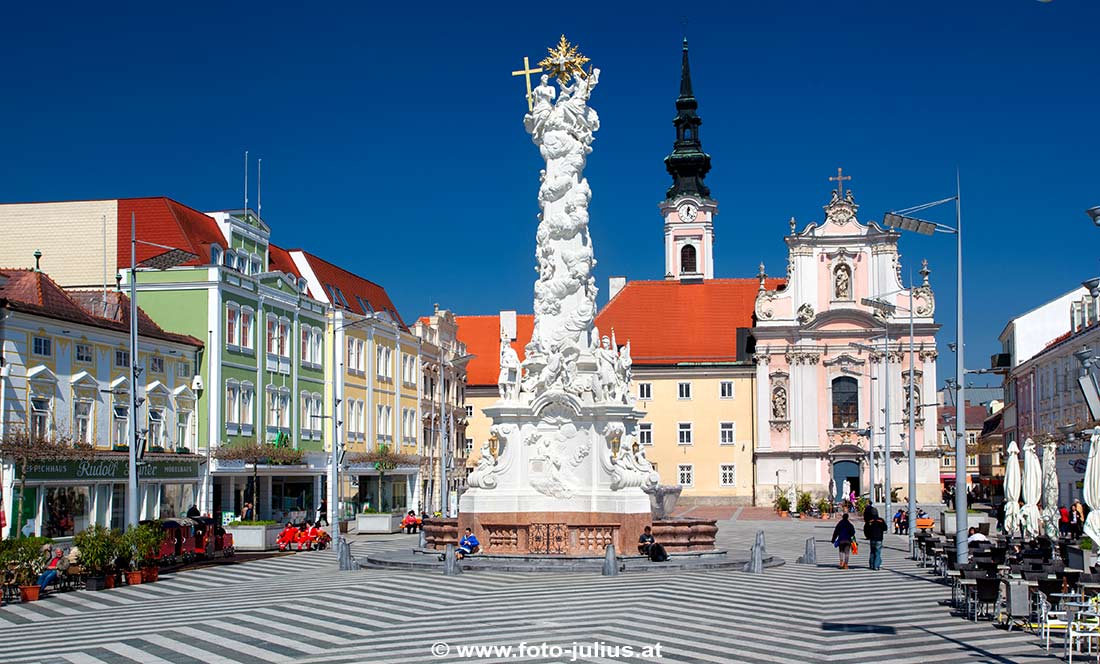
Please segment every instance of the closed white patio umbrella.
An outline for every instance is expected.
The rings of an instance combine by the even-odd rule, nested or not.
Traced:
[[[1006,499],[1004,525],[1005,533],[1009,536],[1014,536],[1019,532],[1021,524],[1021,515],[1019,505],[1022,478],[1019,457],[1019,447],[1014,440],[1009,446],[1006,464],[1004,488]]]
[[[1100,429],[1096,429],[1090,437],[1090,444],[1088,454],[1087,465],[1083,485],[1084,500],[1090,511],[1084,525],[1084,532],[1094,543],[1094,547],[1100,548],[1100,509],[1100,463],[1097,459],[1098,449],[1098,442],[1100,442]]]
[[[1024,442],[1023,455],[1022,496],[1024,504],[1021,510],[1022,525],[1025,539],[1034,539],[1040,535],[1041,519],[1038,504],[1041,498],[1042,488],[1042,470],[1040,462],[1035,450],[1035,443],[1029,438]]]
[[[1056,450],[1054,440],[1048,440],[1043,444],[1042,465],[1042,497],[1043,505],[1041,517],[1044,531],[1047,537],[1056,541],[1060,533],[1059,527],[1060,517],[1058,501],[1059,497],[1059,488],[1056,461]]]

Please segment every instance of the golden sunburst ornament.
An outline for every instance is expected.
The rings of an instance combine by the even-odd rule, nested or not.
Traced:
[[[549,55],[537,64],[542,69],[559,80],[561,84],[566,84],[573,75],[578,75],[583,79],[586,75],[582,66],[590,60],[579,52],[577,45],[571,45],[562,34],[558,46],[548,48]]]

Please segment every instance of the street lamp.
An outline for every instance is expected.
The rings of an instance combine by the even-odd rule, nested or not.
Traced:
[[[1100,206],[1095,206],[1086,210],[1086,212],[1096,226],[1100,227]]]
[[[961,189],[957,172],[956,177],[956,195],[940,200],[885,214],[883,220],[885,225],[926,235],[941,233],[955,234],[956,240],[957,276],[956,338],[956,373],[959,382],[955,405],[957,438],[965,441],[965,387],[963,325],[963,281],[961,203]],[[958,488],[965,486],[966,472],[965,446],[956,444],[956,561],[964,564],[968,559],[967,530],[967,503],[965,491]],[[953,201],[955,203],[956,219],[955,227],[916,218],[912,214]]]
[[[137,526],[139,521],[139,493],[137,469],[139,437],[137,415],[137,407],[144,402],[137,399],[137,378],[143,370],[138,366],[139,343],[138,336],[137,275],[139,267],[151,270],[165,270],[198,258],[196,254],[177,248],[150,242],[136,240],[136,212],[131,212],[131,238],[129,336],[130,367],[129,376],[130,387],[129,394],[129,439],[126,520],[128,528]],[[136,247],[139,243],[148,246],[164,249],[165,252],[144,260],[138,265],[136,257]]]
[[[887,324],[885,335],[883,339],[884,365],[884,442],[884,455],[888,462],[890,455],[890,407],[889,354],[889,329]],[[889,463],[884,463],[883,479],[884,483],[884,513],[888,516],[890,512],[890,501],[891,483]],[[872,352],[878,352],[877,347],[859,343],[851,343],[851,347]],[[871,504],[875,504],[874,485],[872,480]],[[872,436],[871,440],[872,458],[872,473],[874,458],[873,454],[874,442]],[[872,409],[870,427],[874,428],[874,412]],[[867,305],[869,300],[865,298],[863,304]]]
[[[445,361],[444,346],[441,342],[440,347],[440,403],[442,419],[442,435],[440,455],[441,467],[441,485],[440,489],[441,497],[441,512],[444,518],[449,518],[449,490],[447,477],[448,455],[450,448],[450,433],[448,427],[450,416],[448,409],[447,394],[445,389],[446,381],[446,369],[465,362],[476,357],[472,354],[468,354]]]
[[[908,388],[908,482],[909,486],[907,504],[909,522],[907,531],[910,554],[915,557],[914,541],[916,528],[916,512],[915,493],[916,489],[915,446],[915,398],[914,381],[915,365],[913,289],[911,284],[909,289],[904,289],[885,294],[881,297],[907,291],[909,296],[909,305],[907,310],[909,315],[909,365]],[[862,298],[860,303],[892,315],[898,307],[878,298]],[[887,438],[887,448],[889,451],[889,438]],[[886,418],[889,422],[889,412]]]

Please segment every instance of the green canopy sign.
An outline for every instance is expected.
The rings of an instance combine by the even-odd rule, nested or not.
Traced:
[[[99,458],[75,460],[38,461],[28,464],[26,470],[26,480],[31,481],[59,480],[64,481],[84,480],[91,481],[125,480],[127,476],[128,460],[124,458]],[[138,475],[140,479],[151,480],[180,479],[198,479],[200,463],[198,459],[158,459],[139,462]]]

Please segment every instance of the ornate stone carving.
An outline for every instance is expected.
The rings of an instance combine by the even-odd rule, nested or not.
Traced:
[[[935,302],[934,295],[931,288],[925,285],[913,289],[914,299],[918,298],[918,304],[916,304],[914,313],[916,316],[927,317],[933,316],[935,312]]]
[[[772,420],[787,420],[787,394],[785,386],[781,385],[775,385],[772,390],[771,406]]]
[[[804,303],[799,308],[797,312],[797,319],[800,324],[807,324],[814,318],[815,314],[813,307],[808,303]]]
[[[755,304],[755,313],[758,320],[769,320],[774,317],[774,312],[772,306],[776,297],[776,291],[763,290],[758,295]]]
[[[794,365],[815,365],[819,363],[822,354],[816,352],[800,350],[792,348],[787,350],[785,355],[789,364]]]
[[[850,222],[857,221],[856,214],[859,206],[854,201],[851,190],[848,190],[843,198],[834,189],[831,201],[824,208],[826,215],[826,221],[842,226]]]
[[[656,487],[660,478],[646,457],[642,448],[625,433],[625,427],[619,423],[610,423],[604,429],[603,434],[607,443],[606,456],[609,462],[607,468],[612,476],[611,489],[617,490],[627,487],[639,487],[644,490]]]
[[[484,442],[480,449],[480,456],[476,466],[467,479],[467,486],[493,490],[498,484],[498,476],[507,469],[511,461],[508,437],[517,431],[516,426],[509,424],[500,424],[490,427],[490,438]]]
[[[852,299],[852,275],[851,268],[845,263],[840,263],[834,271],[833,294],[835,300],[842,300],[847,301]]]
[[[937,359],[938,355],[938,351],[934,349],[927,350],[921,350],[917,353],[923,363],[928,363],[933,362]]]

